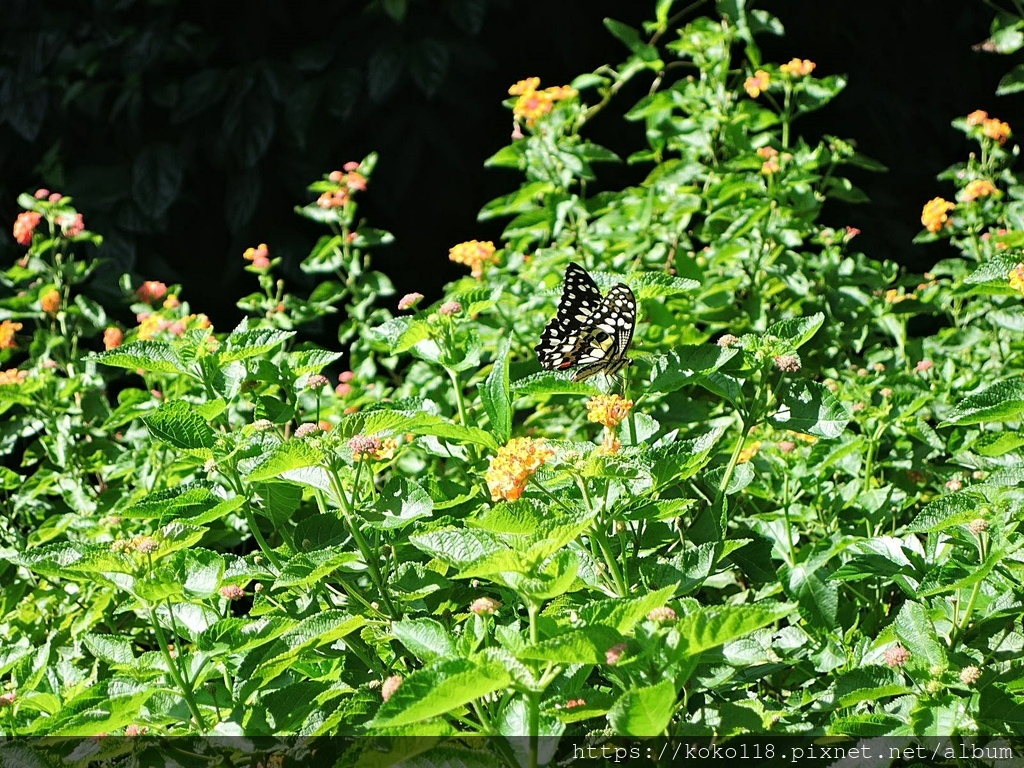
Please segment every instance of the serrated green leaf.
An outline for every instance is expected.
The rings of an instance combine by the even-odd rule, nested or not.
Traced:
[[[163,403],[159,409],[143,419],[152,434],[159,439],[176,447],[189,450],[208,449],[212,448],[216,441],[215,435],[206,420],[196,412],[195,407],[178,400]]]

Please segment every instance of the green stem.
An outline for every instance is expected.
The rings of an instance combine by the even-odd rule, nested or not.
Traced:
[[[152,607],[147,604],[146,606],[150,621],[154,629],[160,649],[171,675],[182,694],[188,707],[201,731],[205,733],[207,730],[207,726],[195,700],[192,688],[187,684],[170,653],[167,639]],[[171,610],[169,605],[167,610]]]
[[[366,564],[369,574],[389,616],[394,620],[400,619],[402,614],[393,604],[387,591],[376,561],[376,556],[363,535],[336,473],[332,467],[328,473],[332,489],[337,497],[341,506],[341,513]]]

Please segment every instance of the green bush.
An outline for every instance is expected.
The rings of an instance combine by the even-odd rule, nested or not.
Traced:
[[[455,246],[449,256],[472,270],[433,303],[416,293],[395,301],[388,277],[372,270],[368,254],[391,238],[358,218],[356,200],[372,185],[373,155],[310,186],[318,200],[297,210],[327,230],[301,267],[324,280],[306,299],[289,293],[265,244],[244,254],[261,289],[239,302],[250,318],[228,333],[216,333],[178,297],[181,287],[121,285],[140,324],[123,332],[77,290],[96,264],[71,200],[25,195],[16,232],[28,255],[4,273],[0,354],[22,363],[1,375],[3,488],[9,514],[1,527],[0,726],[6,735],[197,734],[529,737],[521,750],[496,737],[496,760],[537,766],[551,757],[539,737],[729,739],[744,735],[1021,737],[1022,726],[1020,545],[1024,326],[1024,224],[1007,125],[978,112],[955,122],[981,149],[941,177],[956,185],[956,203],[936,199],[924,206],[922,240],[948,237],[960,254],[918,278],[852,250],[857,231],[819,223],[825,200],[865,201],[842,169],[884,170],[835,136],[812,144],[794,132],[800,116],[833,100],[845,83],[805,61],[762,63],[754,36],[782,29],[770,14],[720,2],[721,18],[671,19],[672,0],[661,0],[645,33],[608,21],[628,60],[550,89],[529,78],[509,89],[517,137],[488,163],[519,170],[523,184],[484,206],[480,217],[509,217],[502,248],[474,241]],[[622,160],[584,137],[587,124],[631,79],[647,75],[652,88],[627,114],[644,125],[648,142],[627,159],[651,169],[640,186],[592,193],[599,165]],[[552,321],[569,263],[580,264],[629,324],[636,323],[632,347],[593,330],[608,306],[597,297]],[[333,387],[325,375],[343,354],[297,342],[296,327],[337,311],[350,367]],[[616,378],[542,369],[535,353],[560,337],[553,360],[631,362]],[[911,336],[908,321],[927,315],[941,328],[931,336]]]

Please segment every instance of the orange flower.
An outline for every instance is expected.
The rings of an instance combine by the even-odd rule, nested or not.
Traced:
[[[984,197],[995,193],[998,191],[991,181],[984,179],[977,179],[970,181],[960,194],[960,199],[966,201],[973,201],[980,197]]]
[[[611,429],[618,426],[629,414],[635,403],[631,400],[627,400],[616,394],[608,395],[601,395],[593,396],[587,403],[588,421],[599,423],[605,427]]]
[[[528,126],[532,126],[537,119],[551,112],[555,100],[545,91],[529,91],[519,96],[513,108],[513,115],[518,120],[523,119]]]
[[[544,463],[554,455],[554,451],[547,446],[544,439],[535,440],[528,437],[511,439],[506,445],[499,449],[497,455],[491,459],[489,467],[485,474],[485,478],[492,497],[492,501],[505,500],[513,501],[520,498],[528,480]]]
[[[449,250],[449,260],[471,267],[471,275],[478,280],[482,279],[484,265],[488,263],[494,263],[498,260],[494,256],[496,249],[492,241],[472,241],[462,242]]]
[[[109,351],[120,346],[123,340],[123,333],[118,327],[109,327],[104,330],[103,339],[105,350]]]
[[[0,349],[5,348],[14,348],[17,346],[15,340],[15,333],[23,329],[23,324],[6,320],[0,323]]]
[[[988,117],[988,113],[983,110],[975,110],[966,117],[967,124],[972,126],[981,125]]]
[[[745,90],[751,98],[757,98],[761,92],[766,91],[770,84],[770,74],[763,70],[757,70],[753,76],[746,78],[744,85]]]
[[[955,208],[955,204],[940,197],[936,197],[925,204],[922,211],[921,222],[930,233],[938,233],[943,227],[948,225],[948,212]]]
[[[15,368],[4,371],[0,371],[0,386],[13,385],[22,383],[28,374],[28,370],[19,370]]]
[[[796,76],[805,76],[810,74],[816,67],[815,63],[806,59],[793,58],[789,63],[780,66],[780,71],[787,75]]]
[[[25,211],[18,215],[13,228],[13,233],[16,240],[20,245],[26,246],[30,246],[35,229],[43,217],[40,213],[33,211]]]
[[[761,169],[761,173],[765,175],[771,175],[778,172],[781,168],[777,159],[771,158],[763,163]]]
[[[60,294],[54,287],[43,293],[40,299],[41,306],[44,312],[48,314],[54,315],[60,310]]]
[[[770,159],[779,155],[778,150],[773,147],[767,145],[757,149],[757,155],[763,159]]]
[[[1010,136],[1011,132],[1010,125],[995,118],[991,118],[983,121],[982,125],[983,133],[986,137],[996,141],[1002,146]]]
[[[1010,272],[1008,276],[1010,287],[1024,294],[1024,262],[1017,264]]]
[[[137,297],[142,301],[151,304],[163,298],[167,293],[167,285],[159,281],[145,281],[136,292]]]

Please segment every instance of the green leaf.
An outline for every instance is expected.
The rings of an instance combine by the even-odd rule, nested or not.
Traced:
[[[610,627],[623,634],[629,634],[638,622],[642,620],[655,608],[664,606],[673,595],[677,585],[671,585],[637,598],[623,598],[603,600],[589,603],[578,610],[579,618],[588,625],[602,625]]]
[[[551,372],[543,372],[519,379],[511,383],[512,394],[517,397],[523,397],[537,395],[577,394],[582,395],[594,395],[600,393],[595,385],[584,382],[572,382],[567,374],[558,374]]]
[[[901,608],[893,624],[896,634],[912,655],[926,661],[928,665],[944,667],[946,663],[946,655],[941,641],[925,607],[918,602],[908,600]]]
[[[382,514],[382,519],[367,514],[369,524],[377,525],[386,530],[401,529],[420,518],[429,517],[432,513],[434,504],[432,498],[422,487],[404,478],[396,477],[391,479],[380,493],[378,500],[374,507],[374,512]]]
[[[652,381],[648,389],[652,392],[673,392],[694,381],[698,377],[703,377],[720,368],[729,360],[738,354],[738,350],[723,348],[716,345],[679,346],[665,355],[660,355],[654,359]]]
[[[84,645],[93,655],[111,665],[131,665],[135,660],[131,638],[122,635],[98,634],[89,633],[83,637]]]
[[[936,532],[967,523],[979,516],[978,507],[988,502],[985,496],[975,491],[967,489],[960,491],[946,494],[927,504],[909,526],[908,531],[917,533],[922,532]]]
[[[823,324],[825,317],[823,313],[819,312],[811,316],[778,322],[769,326],[763,335],[764,337],[773,336],[790,344],[793,350],[797,349],[809,340]]]
[[[507,669],[497,662],[474,658],[466,659],[457,658],[440,660],[408,675],[388,700],[382,704],[373,720],[369,723],[369,727],[391,727],[414,723],[451,712],[474,700],[482,699],[490,694],[507,688],[511,683],[511,678]]]
[[[177,400],[163,403],[158,410],[144,420],[151,433],[157,438],[179,448],[192,450],[212,448],[216,441],[213,431],[205,420],[196,412],[195,407],[183,401]]]
[[[813,626],[823,629],[831,629],[836,625],[839,603],[839,584],[831,578],[827,570],[813,561],[809,560],[792,566],[784,565],[779,570],[779,575],[786,593],[798,602],[801,616]]]
[[[353,564],[360,565],[356,568],[345,568],[350,572],[362,570],[360,554],[339,546],[329,546],[315,551],[299,553],[290,558],[274,583],[274,587],[306,589],[318,584],[339,568]]]
[[[823,384],[811,381],[795,382],[786,381],[779,393],[780,408],[770,419],[773,424],[780,428],[825,438],[834,438],[842,434],[850,420],[851,414],[848,408]]]
[[[97,354],[95,359],[101,364],[133,370],[161,373],[182,373],[194,375],[182,362],[173,347],[166,342],[144,340],[131,342],[109,351]]]
[[[322,452],[312,446],[309,442],[293,438],[274,447],[246,476],[250,482],[264,481],[279,477],[285,473],[298,469],[318,465],[323,459]]]
[[[482,403],[490,421],[491,429],[497,442],[501,444],[507,443],[511,435],[512,413],[509,372],[509,359],[512,337],[510,336],[502,343],[490,373],[479,389]]]
[[[622,635],[610,627],[599,625],[595,625],[572,630],[525,647],[516,654],[519,659],[547,661],[555,663],[574,664],[607,664],[606,654],[614,646],[622,642]]]
[[[401,643],[420,660],[426,663],[431,663],[438,660],[453,657],[456,652],[455,641],[452,635],[436,620],[429,618],[419,618],[417,619],[405,619],[392,623],[392,632]]]
[[[5,559],[47,578],[55,578],[80,577],[85,574],[108,573],[133,574],[137,568],[133,558],[123,553],[112,551],[110,546],[94,545],[81,542],[60,542],[24,551],[6,554]]]
[[[960,401],[949,414],[942,426],[957,424],[962,425],[972,425],[984,422],[1019,421],[1024,413],[1024,381],[1020,377],[999,382],[978,393],[969,396]]]
[[[791,607],[784,605],[763,606],[759,605],[735,605],[731,606],[703,607],[682,617],[677,627],[682,639],[680,650],[684,658],[694,656],[708,650],[722,645],[782,619],[791,612]]]
[[[219,362],[222,366],[228,363],[265,354],[278,345],[295,335],[295,332],[261,328],[250,330],[235,330],[225,340],[217,354]]]
[[[652,686],[629,689],[621,696],[612,709],[608,712],[607,719],[617,735],[639,738],[657,736],[665,733],[677,705],[677,692],[672,679],[666,679]]]
[[[215,520],[236,509],[244,503],[244,497],[236,496],[226,499],[220,497],[212,491],[218,487],[210,483],[201,481],[188,483],[152,493],[119,512],[120,517],[158,520],[163,523],[178,519],[193,525],[200,525]]]

